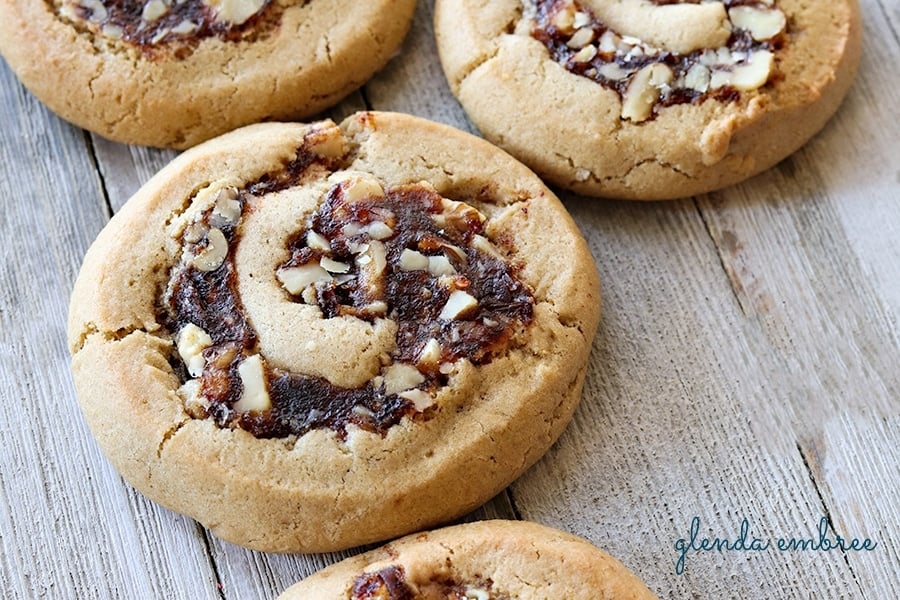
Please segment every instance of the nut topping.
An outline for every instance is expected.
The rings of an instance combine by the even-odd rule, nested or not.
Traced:
[[[728,102],[737,100],[742,92],[753,91],[766,85],[776,68],[775,54],[788,40],[786,15],[775,5],[775,0],[704,0],[700,3],[689,0],[524,0],[536,8],[526,13],[533,21],[532,35],[546,46],[553,58],[569,71],[592,80],[615,91],[622,100],[621,119],[637,123],[652,119],[663,107],[674,104],[702,102],[706,97]]]
[[[400,256],[400,268],[404,271],[427,270],[429,266],[429,258],[421,253],[417,251],[409,249],[404,249]]]
[[[226,225],[234,225],[240,217],[242,208],[238,198],[238,194],[236,188],[231,187],[221,189],[216,193],[215,200],[215,205],[212,213],[213,217],[211,220],[212,224],[219,227]]]
[[[506,243],[502,251],[484,236],[484,215],[466,203],[443,199],[432,187],[419,183],[387,189],[368,173],[341,173],[330,176],[331,186],[316,210],[288,241],[287,258],[273,272],[291,301],[317,307],[302,318],[388,320],[387,331],[395,331],[396,346],[373,367],[378,373],[358,388],[341,388],[320,377],[293,373],[266,361],[252,323],[245,317],[237,284],[236,245],[244,234],[242,219],[248,203],[252,210],[281,198],[269,193],[285,189],[277,172],[239,189],[220,182],[200,189],[183,212],[173,215],[167,230],[180,249],[161,303],[162,320],[176,335],[176,350],[190,377],[177,392],[192,418],[211,418],[221,427],[242,427],[258,437],[281,437],[327,426],[344,438],[350,425],[381,435],[405,417],[429,419],[440,410],[441,391],[464,358],[474,364],[488,363],[533,316],[533,296],[516,277],[519,268],[504,258],[515,250]],[[297,155],[309,161],[309,147],[303,146]],[[304,348],[315,353],[317,342],[307,341]],[[310,148],[320,139],[308,139]]]
[[[267,387],[267,380],[261,358],[257,353],[246,358],[238,367],[239,376],[243,387],[243,391],[239,401],[234,406],[235,410],[241,413],[266,411],[271,408],[271,402]]]
[[[583,0],[583,4],[592,10],[593,14],[612,29],[673,53],[686,54],[702,48],[717,47],[727,43],[731,30],[723,3],[714,1],[695,4],[668,4],[658,5],[648,0],[621,0],[614,2],[607,0]]]
[[[458,319],[472,313],[478,306],[478,300],[466,292],[460,290],[456,290],[451,293],[447,301],[438,318],[442,320],[451,320]]]
[[[357,202],[368,199],[384,197],[384,191],[380,183],[372,177],[363,175],[349,178],[345,180],[344,199],[348,204]]]
[[[398,397],[409,400],[417,411],[421,412],[434,405],[435,401],[431,395],[420,389],[411,389],[398,393]]]
[[[436,364],[440,360],[441,350],[440,344],[437,339],[431,338],[424,346],[418,358],[418,363],[423,364]]]
[[[772,39],[784,30],[786,26],[786,19],[784,13],[776,9],[761,9],[750,6],[738,6],[728,10],[728,16],[735,28],[749,31],[754,40],[761,41]]]
[[[151,0],[144,5],[141,17],[145,22],[151,22],[155,21],[164,15],[169,11],[169,6],[162,0]]]
[[[567,43],[570,48],[577,49],[583,48],[592,42],[594,38],[594,31],[590,28],[584,27],[577,30],[572,36]]]
[[[637,122],[646,120],[650,115],[655,104],[662,92],[662,86],[671,82],[673,78],[673,71],[667,66],[660,63],[652,63],[642,69],[633,77],[625,94],[622,107],[622,118]]]
[[[427,256],[427,269],[430,274],[436,277],[457,275],[457,271],[446,256]]]
[[[315,250],[326,252],[331,252],[331,245],[327,238],[312,230],[308,230],[306,237],[307,246]]]
[[[327,257],[322,257],[320,260],[320,266],[327,271],[331,273],[348,273],[350,269],[350,265],[346,263],[340,262]]]
[[[572,60],[577,63],[585,63],[591,61],[597,54],[597,47],[592,45],[587,45],[580,50],[573,56]]]
[[[220,267],[224,261],[228,251],[228,243],[222,231],[217,228],[211,228],[207,234],[207,246],[194,256],[191,261],[192,266],[201,271],[212,271]]]
[[[316,264],[308,264],[295,267],[282,267],[276,272],[276,276],[288,292],[295,295],[299,295],[309,286],[319,282],[328,282],[333,280],[332,275],[320,265]]]
[[[765,49],[757,52],[753,53],[748,62],[737,65],[734,69],[728,82],[733,87],[739,90],[746,91],[757,89],[766,83],[774,65],[774,55]]]
[[[207,5],[214,9],[218,20],[228,22],[234,24],[242,24],[259,11],[265,4],[265,0],[203,0]]]
[[[180,59],[192,52],[198,39],[215,36],[227,41],[235,41],[265,33],[265,29],[277,24],[284,7],[270,0],[132,0],[127,2],[106,0],[62,0],[57,3],[60,17],[70,21],[80,21],[86,24],[91,32],[105,37],[108,41],[132,44],[152,60],[158,57],[161,46],[176,43],[175,53]],[[250,20],[266,9],[275,17],[254,22]]]
[[[203,329],[192,323],[189,323],[181,329],[176,337],[176,343],[178,352],[191,376],[196,377],[200,376],[206,363],[203,353],[204,350],[212,345],[212,338]]]
[[[414,366],[402,363],[394,363],[384,372],[383,379],[385,392],[389,394],[393,394],[412,389],[425,382],[425,376],[417,369]]]

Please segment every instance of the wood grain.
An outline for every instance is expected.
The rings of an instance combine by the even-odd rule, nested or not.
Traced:
[[[856,85],[832,122],[802,150],[764,174],[721,192],[670,203],[638,204],[561,196],[590,244],[604,286],[604,316],[594,346],[583,401],[570,427],[546,456],[507,490],[466,519],[503,517],[531,519],[583,535],[623,560],[663,598],[900,598],[900,242],[900,123],[893,117],[900,102],[900,4],[884,0],[863,0],[864,56]],[[0,593],[5,598],[270,598],[304,576],[360,549],[321,555],[275,555],[249,551],[221,541],[189,519],[160,508],[126,486],[100,454],[82,421],[70,380],[64,331],[68,297],[84,252],[110,215],[176,153],[116,144],[64,124],[30,96],[3,64],[0,68],[0,194],[5,199],[0,214],[0,426],[4,450],[0,458]],[[433,1],[419,3],[412,31],[397,56],[369,83],[326,114],[337,120],[364,108],[408,112],[476,132],[445,84],[436,55],[432,27]],[[683,574],[676,574],[677,540],[688,537],[693,517],[699,518],[699,537],[735,539],[745,518],[752,538],[817,538],[819,519],[826,518],[828,534],[877,542],[873,551],[689,552]]]
[[[198,542],[195,524],[153,505],[124,485],[94,445],[77,407],[68,370],[68,352],[65,346],[65,325],[69,293],[85,250],[108,218],[100,177],[91,159],[84,133],[60,121],[23,90],[6,67],[0,71],[0,105],[4,113],[4,125],[0,132],[3,175],[0,188],[4,203],[0,225],[4,261],[0,289],[0,350],[3,360],[0,385],[4,453],[0,454],[0,536],[3,544],[2,597],[106,598],[119,597],[215,597],[209,559]]]

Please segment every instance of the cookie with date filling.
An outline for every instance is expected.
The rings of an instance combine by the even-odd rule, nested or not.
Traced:
[[[488,3],[474,0],[437,0],[435,22],[439,53],[452,90],[485,137],[506,149],[555,185],[586,195],[644,200],[677,198],[714,190],[743,180],[766,169],[792,153],[825,125],[850,87],[860,56],[861,28],[857,0],[802,1],[796,0],[505,0]]]
[[[77,392],[91,430],[115,467],[139,490],[165,506],[194,517],[224,539],[253,548],[272,551],[322,551],[385,539],[455,518],[489,499],[540,457],[562,431],[579,400],[589,352],[599,316],[598,275],[585,243],[561,203],[527,168],[483,140],[429,121],[392,113],[358,113],[340,124],[257,124],[189,149],[154,177],[111,219],[87,254],[72,294],[68,332]]]
[[[63,118],[118,142],[165,147],[185,148],[235,128],[260,121],[289,120],[308,117],[332,105],[365,82],[398,48],[411,22],[416,0],[180,0],[0,0],[0,52],[27,88]]]
[[[330,566],[286,590],[278,600],[652,600],[656,598],[639,579],[620,562],[581,538],[530,522],[497,520],[470,523],[408,536],[377,549]]]

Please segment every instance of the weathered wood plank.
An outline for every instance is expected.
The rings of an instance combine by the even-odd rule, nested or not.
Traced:
[[[438,59],[433,30],[433,0],[418,3],[412,28],[399,53],[376,77],[365,86],[367,99],[372,109],[402,112],[444,123],[472,133],[477,131],[453,96],[445,79]]]
[[[819,484],[824,501],[830,507],[829,516],[837,533],[847,540],[858,539],[862,544],[866,538],[877,544],[871,551],[847,551],[847,558],[859,587],[870,598],[900,598],[900,580],[897,575],[900,562],[900,540],[897,535],[900,518],[900,440],[900,417],[881,418],[856,414],[845,414],[828,419],[819,436],[804,452],[811,474]]]
[[[169,523],[164,511],[135,496],[123,485],[94,444],[74,399],[65,344],[65,324],[70,289],[86,248],[108,217],[100,182],[89,155],[84,134],[53,116],[21,87],[4,64],[0,68],[0,103],[4,124],[0,132],[0,194],[6,201],[0,222],[4,266],[0,276],[0,353],[3,359],[0,387],[4,451],[0,457],[0,536],[3,546],[0,585],[3,597],[214,597],[207,557],[196,544],[192,522]]]
[[[900,126],[876,107],[897,100],[897,86],[886,85],[884,66],[900,52],[900,44],[885,22],[876,19],[869,24],[866,49],[856,85],[834,120],[808,146],[776,168],[729,193],[701,199],[700,204],[742,309],[757,325],[790,376],[782,386],[795,399],[786,414],[831,521],[841,535],[867,536],[879,531],[888,540],[873,553],[847,552],[845,558],[859,589],[874,597],[896,597],[899,593],[896,577],[884,577],[886,564],[900,564],[896,546],[880,521],[861,516],[890,515],[898,523],[895,505],[892,511],[884,503],[886,486],[879,472],[887,467],[900,474],[895,450],[900,444],[896,423],[900,415],[900,327],[900,247],[894,242],[900,227],[900,160],[895,150]],[[863,450],[862,439],[881,440],[884,450]],[[822,457],[836,455],[837,468],[821,468]],[[852,462],[844,445],[862,453]]]
[[[717,251],[691,201],[645,206],[568,200],[568,207],[587,234],[604,283],[605,311],[593,353],[584,398],[572,424],[549,454],[511,488],[522,517],[546,523],[584,535],[623,560],[663,596],[682,597],[701,589],[703,597],[730,596],[735,586],[752,590],[751,596],[790,597],[788,581],[799,590],[824,589],[850,575],[840,557],[780,554],[771,552],[689,554],[684,574],[676,574],[676,541],[687,536],[693,517],[700,517],[702,536],[734,539],[745,517],[759,536],[780,535],[822,512],[816,492],[807,475],[792,432],[784,427],[782,384],[784,377],[763,340],[743,314],[720,267]]]

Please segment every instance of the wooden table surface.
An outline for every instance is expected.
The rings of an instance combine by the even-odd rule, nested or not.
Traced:
[[[632,203],[561,196],[588,240],[604,287],[604,310],[581,405],[565,434],[539,463],[471,518],[501,517],[536,521],[582,535],[624,561],[662,598],[900,598],[900,118],[900,4],[895,0],[861,0],[866,33],[859,77],[835,118],[806,147],[771,170],[745,183],[716,193],[668,203]],[[109,218],[143,182],[176,154],[115,144],[62,122],[24,90],[4,63],[0,67],[0,253],[0,431],[0,589],[4,598],[271,598],[295,581],[346,555],[266,555],[221,542],[192,520],[160,508],[126,485],[105,460],[89,434],[74,397],[64,336],[68,298],[85,250]],[[382,73],[328,114],[338,118],[363,107],[407,112],[475,131],[445,85],[432,38],[432,2],[421,2],[406,45]],[[727,540],[732,549],[703,551],[703,539]],[[743,529],[748,547],[756,537],[764,551],[733,548]],[[826,550],[838,534],[856,548]],[[805,546],[779,550],[793,538],[813,540]]]

